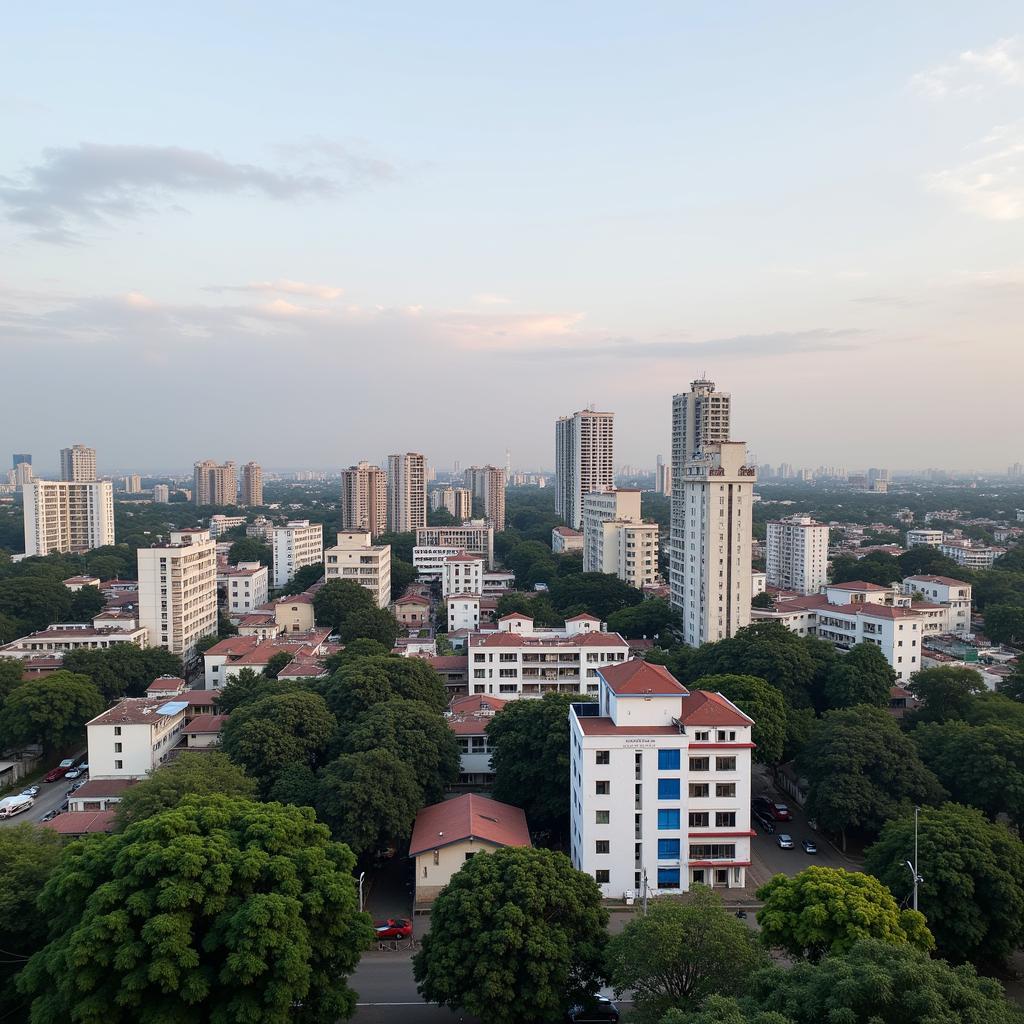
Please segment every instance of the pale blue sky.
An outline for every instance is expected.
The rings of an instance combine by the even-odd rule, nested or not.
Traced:
[[[96,444],[103,467],[184,467],[202,456],[328,467],[416,448],[438,463],[502,460],[508,446],[517,466],[551,465],[554,417],[592,403],[617,412],[617,461],[650,465],[668,446],[670,396],[703,371],[734,394],[736,431],[763,461],[998,468],[1024,456],[1018,397],[1024,366],[1024,23],[1020,3],[679,3],[542,3],[48,4],[6,10],[0,86],[0,371],[8,381],[0,409],[0,451],[32,451],[44,465],[65,442]]]

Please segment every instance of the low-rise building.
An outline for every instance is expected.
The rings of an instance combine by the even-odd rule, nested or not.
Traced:
[[[906,545],[908,549],[917,546],[928,546],[937,548],[942,545],[944,538],[944,531],[939,529],[921,528],[916,528],[907,530],[906,539]]]
[[[170,700],[160,697],[123,698],[114,706],[87,723],[89,779],[142,779],[166,761],[171,751],[178,744],[187,719],[188,700],[183,696]]]
[[[0,657],[26,659],[47,655],[61,656],[71,651],[86,650],[105,650],[120,644],[131,643],[142,648],[149,647],[149,630],[137,623],[134,616],[111,613],[101,613],[93,619],[93,623],[58,623],[49,625],[46,629],[29,634],[0,647]]]
[[[491,696],[476,694],[453,698],[446,712],[446,718],[460,745],[460,766],[459,785],[487,786],[493,783],[494,775],[491,765],[491,745],[485,729],[496,713],[506,706],[507,701]]]
[[[324,627],[305,633],[285,633],[272,639],[261,639],[257,636],[234,636],[223,639],[204,652],[205,692],[222,689],[231,679],[245,668],[260,672],[264,670],[272,657],[282,651],[290,654],[293,660],[323,659],[336,649],[327,643],[332,630]],[[283,670],[277,677],[282,678]]]
[[[512,591],[515,587],[515,576],[513,572],[498,570],[484,571],[482,578],[482,593],[484,597],[497,598]]]
[[[551,545],[553,554],[564,554],[576,551],[583,551],[584,545],[584,535],[582,531],[575,530],[567,526],[553,527]]]
[[[232,529],[238,526],[244,525],[247,521],[245,515],[237,516],[230,516],[222,514],[215,514],[210,517],[209,524],[210,536],[216,539],[220,537]]]
[[[943,607],[946,612],[941,632],[965,636],[971,634],[972,585],[966,582],[942,576],[928,575],[920,575],[904,578],[902,586],[903,594]]]
[[[138,780],[133,778],[99,779],[90,778],[78,789],[68,794],[68,813],[104,811],[114,809],[121,799],[125,791],[137,784]]]
[[[477,631],[481,625],[481,595],[471,593],[452,593],[445,598],[447,614],[446,618],[448,635],[460,630]]]
[[[425,658],[442,679],[448,693],[451,697],[464,696],[468,691],[468,657],[464,654],[459,655],[433,655]]]
[[[200,749],[208,749],[219,745],[222,729],[229,716],[225,714],[205,714],[194,717],[185,727],[186,746],[189,750]]]
[[[431,603],[428,597],[417,594],[407,592],[393,602],[392,609],[396,619],[404,628],[413,629],[426,628],[430,623],[430,615]]]
[[[751,594],[753,598],[766,591],[767,587],[767,573],[754,571],[751,575]]]
[[[324,552],[325,579],[329,582],[338,579],[350,580],[357,583],[369,591],[378,608],[386,608],[391,600],[391,545],[373,545],[370,532],[354,531],[342,531],[337,534],[337,544]]]
[[[967,540],[949,540],[942,543],[939,548],[941,553],[963,567],[977,569],[986,569],[991,568],[995,560],[1006,553],[1006,549],[1000,547],[980,544],[973,544]]]

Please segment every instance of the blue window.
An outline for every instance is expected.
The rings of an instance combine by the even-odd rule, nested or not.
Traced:
[[[658,778],[658,800],[678,800],[680,797],[680,780],[676,778]]]
[[[658,868],[658,889],[678,889],[680,886],[680,870],[677,868]]]
[[[658,828],[661,830],[676,830],[680,828],[680,809],[660,809],[658,812]]]
[[[658,751],[658,769],[670,771],[675,770],[680,770],[680,751],[677,749],[662,749]]]
[[[658,838],[658,858],[664,860],[678,860],[680,857],[680,839],[674,839]]]

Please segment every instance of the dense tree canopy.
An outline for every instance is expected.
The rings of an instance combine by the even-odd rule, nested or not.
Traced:
[[[984,680],[976,670],[960,667],[943,666],[921,670],[912,676],[907,687],[922,704],[910,717],[913,722],[943,722],[948,720],[965,718],[974,696],[985,690]]]
[[[864,704],[882,708],[888,707],[891,687],[896,683],[897,677],[880,648],[871,643],[859,643],[830,666],[824,677],[824,698],[826,707],[835,709]]]
[[[83,650],[70,652],[64,656],[63,667],[69,671],[89,676],[108,702],[123,696],[141,696],[152,682],[161,676],[181,677],[183,670],[180,657],[159,646],[143,648],[125,642],[102,650]]]
[[[347,616],[338,629],[339,638],[344,644],[359,639],[373,639],[391,649],[398,637],[403,633],[403,629],[389,609],[373,607],[368,609],[357,609]]]
[[[328,581],[318,590],[313,599],[314,612],[317,623],[338,630],[348,618],[357,611],[374,609],[376,605],[368,589],[351,580],[343,580],[333,579]]]
[[[612,613],[607,620],[608,631],[619,633],[627,638],[655,637],[681,622],[681,615],[671,608],[666,600],[659,598],[652,598]]]
[[[43,575],[24,575],[0,580],[0,614],[5,614],[18,622],[26,632],[41,630],[51,623],[68,622],[72,603],[72,592],[58,579]]]
[[[553,605],[564,615],[589,613],[605,621],[617,611],[639,604],[644,600],[640,591],[611,574],[592,572],[557,577],[550,583],[550,595]]]
[[[23,665],[21,659],[15,658],[0,657],[0,707],[11,691],[23,683]]]
[[[787,726],[787,709],[781,692],[762,679],[752,676],[725,674],[705,677],[692,682],[693,688],[721,693],[755,721],[751,737],[755,744],[754,759],[762,763],[778,764],[783,758]]]
[[[839,555],[832,559],[830,577],[832,583],[858,582],[862,581],[882,586],[887,586],[902,579],[905,574],[898,560],[891,555],[879,552],[873,552],[859,559],[851,555]]]
[[[273,553],[269,545],[263,543],[254,537],[243,537],[234,541],[228,552],[228,562],[233,565],[243,562],[258,562],[267,567],[272,567]]]
[[[281,591],[281,595],[291,595],[304,592],[324,577],[324,567],[322,562],[311,565],[304,566],[296,571],[295,575],[285,585]]]
[[[1024,604],[1000,604],[987,606],[984,613],[984,626],[985,634],[994,642],[1017,646],[1024,644]]]
[[[102,696],[87,676],[60,670],[49,675],[23,683],[11,691],[0,713],[0,743],[19,745],[40,742],[47,753],[63,749],[69,744],[84,737],[84,724],[102,712],[105,706]]]

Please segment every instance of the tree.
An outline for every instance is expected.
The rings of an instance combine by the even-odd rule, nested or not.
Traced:
[[[927,545],[917,545],[907,550],[895,560],[899,563],[901,578],[917,575],[942,575],[955,578],[962,571],[953,560],[941,554],[938,549]]]
[[[314,594],[313,605],[316,622],[321,625],[326,625],[338,630],[347,619],[357,611],[374,609],[376,606],[373,598],[368,590],[352,580],[330,580]]]
[[[292,654],[286,651],[279,651],[270,657],[264,669],[263,674],[267,679],[276,680],[280,671],[284,669],[293,659]]]
[[[41,913],[50,923],[50,944],[31,958],[18,983],[31,999],[34,1024],[159,1022],[196,1020],[274,1024],[298,1021],[325,1024],[353,1015],[356,997],[346,981],[373,937],[369,918],[359,912],[351,851],[331,839],[310,810],[229,798],[189,796],[174,808],[130,825],[124,832],[69,846],[39,898]]]
[[[548,545],[537,541],[526,541],[516,545],[503,556],[504,565],[515,574],[519,585],[523,585],[533,563],[552,561],[552,553]]]
[[[102,650],[83,650],[70,652],[64,656],[63,669],[89,676],[108,702],[122,696],[141,696],[152,682],[161,676],[182,677],[183,669],[180,657],[161,647],[140,648],[134,644],[124,643]]]
[[[924,669],[911,676],[907,688],[923,704],[909,716],[913,722],[943,722],[948,720],[965,718],[974,696],[985,690],[985,684],[978,672],[968,668],[944,666]]]
[[[106,600],[97,588],[93,586],[85,586],[73,593],[69,613],[70,620],[76,622],[90,622],[105,606]]]
[[[692,687],[720,693],[756,722],[751,733],[755,745],[754,760],[768,764],[778,764],[783,757],[787,726],[787,709],[781,692],[762,679],[752,676],[727,674],[706,677],[696,680]]]
[[[217,698],[217,704],[220,712],[230,714],[241,706],[267,696],[294,692],[307,691],[311,689],[304,683],[292,680],[271,680],[261,673],[246,667],[228,677],[228,682],[220,692]]]
[[[243,769],[231,761],[223,752],[214,750],[207,752],[185,752],[124,792],[116,808],[116,819],[121,828],[175,807],[187,796],[221,795],[242,798],[254,798],[256,790],[255,782],[246,775]]]
[[[972,726],[962,721],[950,721],[943,724],[928,723],[918,726],[911,734],[923,761],[935,774],[954,801],[979,808],[993,820],[1001,813],[1005,813],[1018,824],[1024,822],[1024,732],[1004,725]]]
[[[772,595],[766,591],[762,592],[754,596],[751,602],[751,608],[768,609],[774,607],[774,599]]]
[[[243,537],[234,541],[228,552],[228,564],[235,565],[244,562],[258,562],[264,566],[271,567],[273,562],[273,554],[270,546],[253,537]]]
[[[1018,702],[1024,702],[1024,661],[1018,658],[1016,665],[1011,674],[1003,679],[998,685],[998,694]]]
[[[797,763],[810,782],[806,807],[808,816],[818,820],[825,829],[841,832],[845,849],[846,831],[852,827],[876,834],[887,821],[915,803],[939,802],[945,794],[935,776],[923,765],[911,740],[903,734],[894,718],[883,709],[861,705],[853,708],[831,711],[815,724]]]
[[[418,577],[418,570],[409,562],[393,556],[391,562],[391,588],[392,600],[402,595],[411,583],[416,581]]]
[[[387,675],[394,693],[398,696],[408,700],[422,701],[439,711],[445,710],[449,702],[449,697],[444,682],[439,675],[425,659],[390,655],[367,660],[367,665],[373,664],[381,668]]]
[[[561,612],[568,615],[584,611],[606,621],[615,612],[641,603],[644,599],[641,592],[613,575],[597,572],[585,572],[577,575],[561,576],[551,582],[550,594],[553,605]]]
[[[725,909],[720,896],[707,887],[695,886],[687,903],[657,899],[645,915],[634,917],[621,932],[610,939],[606,952],[607,978],[616,991],[633,990],[635,1005],[645,1019],[656,1020],[671,1007],[697,1006],[707,996],[717,993],[725,995],[742,992],[752,971],[768,962],[758,945],[754,932]]]
[[[1024,605],[999,604],[986,607],[984,614],[984,627],[986,635],[994,642],[1017,646],[1024,644]]]
[[[496,608],[496,615],[500,617],[511,614],[529,615],[536,625],[551,626],[561,626],[565,619],[554,608],[549,597],[545,594],[530,595],[520,592],[515,592],[508,594],[503,594],[498,600]]]
[[[510,701],[485,727],[492,751],[491,764],[494,774],[493,795],[495,799],[521,807],[533,828],[550,828],[564,833],[569,812],[570,756],[568,711],[571,704],[580,700],[579,694],[548,694],[537,700]]]
[[[850,556],[839,556],[831,561],[831,579],[832,583],[855,582],[866,582],[888,587],[892,583],[903,578],[903,570],[896,558],[886,553],[874,552],[860,559]]]
[[[601,979],[608,913],[602,906],[600,890],[592,877],[573,868],[566,855],[543,849],[511,847],[472,857],[454,876],[432,905],[430,930],[413,960],[414,976],[421,995],[427,1000],[478,1015],[492,1024],[516,1024],[520,1021],[558,1020],[568,1006],[594,993]]]
[[[0,614],[6,614],[22,622],[30,631],[41,630],[51,623],[67,622],[72,603],[72,593],[60,580],[41,575],[27,575],[0,580]]]
[[[1024,844],[1006,826],[988,821],[978,809],[948,802],[940,808],[921,808],[918,835],[919,900],[940,955],[956,961],[969,960],[979,963],[1003,963],[1024,939]],[[866,854],[865,869],[885,883],[899,900],[909,898],[912,880],[905,862],[914,856],[914,815],[908,815],[889,822]]]
[[[907,943],[926,951],[934,948],[934,940],[926,925],[924,915],[915,910],[901,910],[891,892],[873,876],[840,868],[812,866],[793,876],[777,874],[756,893],[765,904],[757,913],[762,939],[767,946],[782,949],[791,956],[817,961],[825,956],[845,953],[861,938],[877,938],[895,945]]]
[[[304,592],[324,577],[324,567],[322,562],[311,565],[304,566],[296,571],[295,575],[285,585],[281,591],[282,596],[288,596]]]
[[[859,643],[829,668],[824,681],[824,697],[828,708],[843,708],[863,704],[886,708],[889,704],[891,687],[896,683],[897,677],[879,647],[869,643]]]
[[[986,691],[972,698],[966,709],[965,720],[972,725],[980,725],[997,724],[1012,728],[1019,732],[1024,732],[1024,706],[1000,692]]]
[[[49,675],[23,683],[11,691],[0,713],[0,742],[15,745],[41,743],[47,754],[63,749],[75,740],[81,739],[85,723],[100,714],[104,708],[102,696],[88,677],[61,670]]]
[[[23,667],[21,659],[15,658],[0,657],[0,708],[11,691],[23,683]]]
[[[341,641],[347,643],[357,639],[373,639],[386,646],[390,649],[403,631],[393,614],[387,609],[373,607],[366,609],[359,609],[348,615],[338,630]]]
[[[704,1001],[700,1009],[693,1011],[673,1009],[661,1018],[660,1024],[793,1024],[792,1018],[773,1012],[762,1011],[751,1005],[750,1000],[738,1001],[732,997],[713,995]]]
[[[655,637],[670,627],[678,624],[681,620],[679,613],[672,609],[666,600],[658,598],[653,598],[615,612],[608,618],[608,631],[617,632],[626,638]]]

